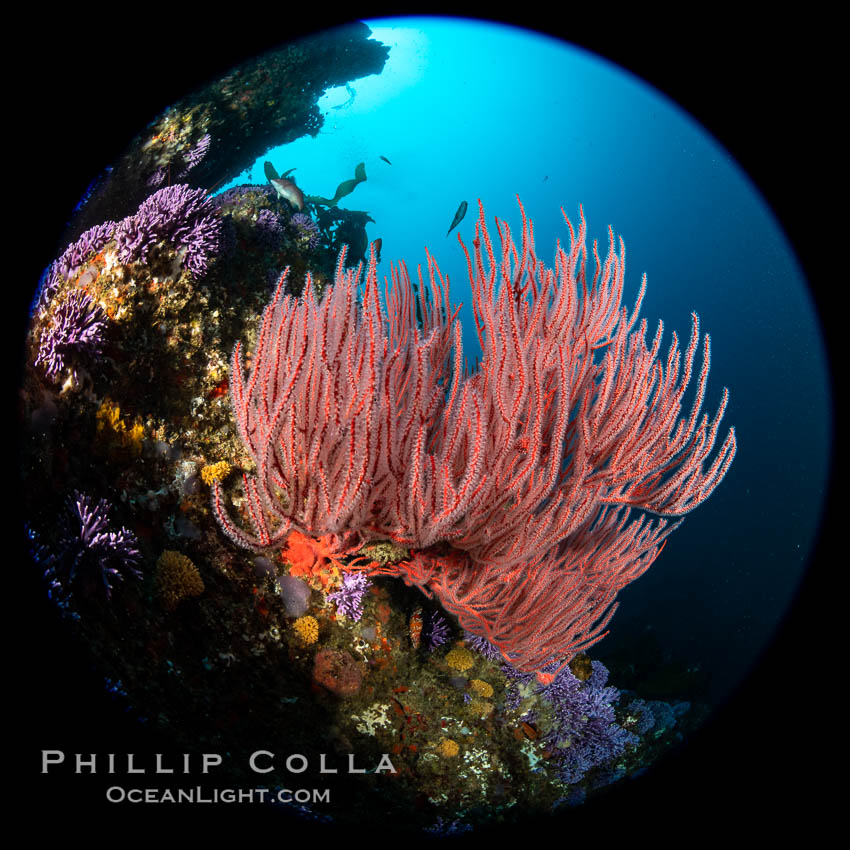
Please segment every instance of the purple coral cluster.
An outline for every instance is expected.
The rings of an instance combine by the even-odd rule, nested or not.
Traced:
[[[483,637],[474,634],[464,629],[464,640],[469,646],[489,660],[494,661],[503,661],[502,655],[497,648]],[[510,671],[514,671],[506,665],[506,672]]]
[[[160,240],[169,240],[182,256],[182,262],[195,278],[204,275],[210,258],[219,251],[222,226],[220,216],[203,189],[193,189],[186,185],[177,185],[156,191],[142,203],[136,213],[118,223],[107,221],[84,232],[43,274],[33,311],[45,317],[63,281],[71,279],[88,259],[114,239],[121,262],[146,261],[151,248]],[[74,290],[54,309],[42,332],[35,364],[44,366],[48,377],[55,380],[66,364],[67,357],[71,352],[100,353],[107,321],[105,312],[83,290]]]
[[[65,365],[67,357],[72,353],[97,354],[101,352],[107,321],[107,316],[100,306],[88,295],[80,290],[72,290],[56,309],[41,334],[38,353],[35,362],[36,366],[42,365],[48,378],[55,381]]]
[[[673,704],[657,700],[646,701],[642,699],[634,699],[627,707],[627,711],[636,718],[632,729],[639,735],[645,735],[649,730],[653,730],[655,737],[659,736],[676,725],[678,719],[690,709],[690,702],[680,702]]]
[[[115,235],[119,261],[123,263],[136,261],[145,263],[152,247],[162,240],[169,241],[183,256],[183,264],[196,279],[204,276],[210,259],[219,252],[221,236],[221,219],[215,207],[208,199],[205,190],[192,188],[185,184],[179,184],[158,190],[143,202],[135,214],[124,219],[116,227]]]
[[[599,661],[593,661],[591,676],[582,683],[566,666],[549,685],[542,686],[537,690],[551,706],[553,724],[543,739],[551,753],[550,763],[556,766],[563,782],[569,785],[580,781],[591,768],[607,764],[624,753],[626,746],[638,743],[638,737],[620,726],[616,720],[614,708],[620,697],[620,690],[607,684],[609,672]]]
[[[612,761],[622,755],[626,747],[639,743],[639,736],[618,724],[614,709],[621,696],[619,689],[607,684],[609,671],[601,662],[591,661],[591,675],[584,681],[580,680],[565,666],[548,685],[540,685],[534,673],[522,673],[503,661],[501,668],[511,682],[505,694],[505,707],[509,710],[517,709],[529,693],[538,693],[549,708],[549,729],[541,739],[551,754],[548,764],[555,766],[565,785],[580,782],[589,770],[597,768],[594,782],[597,786],[619,778],[621,772],[611,766]],[[482,637],[465,632],[464,637],[468,645],[492,661],[503,660],[497,648]],[[522,718],[529,722],[537,720],[537,712],[528,712]]]
[[[168,170],[166,166],[160,166],[147,178],[146,185],[150,188],[156,188],[162,185],[166,178],[168,173]]]
[[[82,234],[79,239],[70,245],[56,262],[57,271],[62,277],[69,278],[78,269],[89,256],[101,250],[111,238],[116,226],[115,221],[107,221],[89,229]]]
[[[437,611],[432,611],[426,625],[425,632],[425,638],[429,651],[433,651],[448,642],[450,635],[450,630],[449,625],[445,618]]]
[[[309,250],[314,250],[319,246],[320,240],[319,230],[317,225],[308,215],[299,212],[292,216],[290,220],[290,226],[294,229],[295,237],[300,246]]]
[[[261,241],[269,248],[273,248],[279,246],[284,234],[284,226],[280,216],[269,209],[261,209],[257,215],[256,224],[256,229]]]
[[[355,621],[359,621],[363,612],[363,597],[373,583],[363,572],[346,572],[343,576],[342,587],[337,591],[328,595],[327,599],[331,601],[336,605],[337,611]]]
[[[115,221],[108,221],[93,227],[86,231],[74,242],[68,246],[60,257],[50,265],[45,274],[40,288],[37,303],[37,310],[44,309],[57,290],[61,281],[70,278],[85,261],[89,257],[102,249],[112,237],[116,225]]]
[[[52,593],[62,605],[73,595],[84,596],[103,594],[110,600],[115,581],[124,581],[127,572],[138,580],[143,576],[137,566],[141,559],[135,535],[125,527],[113,531],[109,524],[110,505],[104,498],[96,502],[87,495],[76,491],[68,500],[66,510],[60,519],[59,538],[59,550],[42,561],[48,566],[44,576],[50,580]]]
[[[181,179],[200,162],[204,159],[210,147],[211,137],[208,132],[188,151],[183,156],[185,165],[184,169],[180,172],[179,177]]]

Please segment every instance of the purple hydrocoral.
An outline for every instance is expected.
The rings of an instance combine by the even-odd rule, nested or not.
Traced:
[[[278,246],[283,236],[284,230],[284,226],[279,215],[268,209],[261,209],[257,215],[256,224],[256,228],[262,242],[272,248]]]
[[[164,166],[160,166],[150,175],[146,181],[146,185],[150,188],[160,187],[167,177],[168,169]]]
[[[141,558],[135,535],[124,526],[116,531],[111,530],[108,522],[110,506],[105,498],[95,502],[87,495],[75,491],[74,495],[69,497],[66,510],[60,519],[59,538],[59,551],[45,560],[47,567],[45,575],[51,582],[51,589],[60,603],[66,603],[73,594],[86,595],[101,593],[110,599],[114,581],[123,581],[127,572],[139,580],[142,576],[137,566]]]
[[[72,352],[84,352],[88,354],[96,354],[100,352],[107,321],[107,316],[100,306],[88,295],[80,290],[73,290],[55,310],[49,322],[42,331],[35,366],[42,365],[48,378],[55,380],[65,365],[67,356]]]
[[[633,729],[640,736],[653,729],[656,737],[675,726],[678,718],[690,709],[690,702],[680,702],[672,705],[666,702],[657,700],[647,701],[640,699],[634,699],[627,707],[627,711],[636,717]]]
[[[502,661],[503,659],[499,650],[483,637],[475,635],[464,629],[464,640],[470,647],[481,654],[490,661]],[[506,668],[512,671],[514,668]]]
[[[82,234],[79,239],[70,245],[56,262],[58,273],[67,278],[92,254],[97,253],[111,238],[116,226],[115,221],[107,221],[89,229]]]
[[[440,646],[444,645],[449,639],[450,631],[448,623],[444,617],[437,611],[432,611],[426,629],[426,638],[429,650],[433,651]]]
[[[549,764],[556,765],[563,783],[572,784],[581,780],[590,769],[604,764],[621,755],[628,745],[638,743],[638,737],[620,726],[616,720],[614,708],[620,697],[619,689],[607,685],[608,671],[599,661],[593,661],[591,676],[583,682],[576,678],[568,667],[563,668],[549,685],[538,687],[538,691],[551,706],[553,723],[551,728],[542,739],[551,753]]]
[[[181,179],[202,160],[206,155],[210,146],[211,136],[207,133],[188,151],[183,156],[185,167],[179,175]]]
[[[112,237],[116,225],[115,221],[106,221],[87,230],[74,242],[69,245],[58,259],[50,265],[45,274],[39,294],[37,306],[39,310],[45,309],[49,301],[53,296],[62,280],[70,278],[86,259],[101,250]]]
[[[358,572],[346,572],[343,576],[342,586],[339,590],[327,596],[328,600],[334,602],[337,608],[337,613],[341,613],[356,622],[360,620],[363,612],[363,597],[373,583],[365,574]]]
[[[158,190],[142,203],[135,214],[124,219],[118,224],[115,234],[119,260],[123,263],[134,262],[146,262],[151,248],[160,241],[169,241],[183,256],[183,263],[194,278],[200,278],[206,271],[209,260],[219,251],[221,236],[221,219],[215,207],[208,199],[205,190],[192,188],[185,184],[178,184]]]
[[[655,724],[655,716],[647,704],[642,700],[633,700],[627,708],[629,713],[636,716],[632,729],[637,735],[645,735]]]
[[[318,226],[310,217],[303,213],[297,213],[290,218],[290,225],[294,228],[297,241],[305,248],[309,250],[313,250],[318,247],[320,240]]]

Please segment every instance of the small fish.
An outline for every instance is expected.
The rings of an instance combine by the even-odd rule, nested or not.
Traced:
[[[410,618],[409,625],[409,632],[411,643],[414,649],[418,649],[420,645],[422,628],[423,624],[422,609],[418,606],[414,611]]]
[[[380,155],[379,158],[385,162],[390,165],[392,165],[392,164],[389,159],[382,155]]]
[[[544,177],[542,182],[546,182],[548,179],[548,175],[544,176]]]
[[[460,223],[466,214],[468,205],[466,201],[462,201],[455,214],[454,218],[448,231],[447,232],[446,236]]]
[[[376,261],[380,262],[381,258],[382,242],[382,238],[376,238],[373,243],[375,247]]]
[[[304,209],[304,195],[294,182],[283,178],[275,178],[270,180],[271,185],[273,186],[278,195],[286,200],[300,211]]]
[[[264,172],[266,179],[270,181],[283,178],[287,179],[289,176],[296,168],[291,168],[282,174],[278,174],[272,163],[269,161],[264,161]]]

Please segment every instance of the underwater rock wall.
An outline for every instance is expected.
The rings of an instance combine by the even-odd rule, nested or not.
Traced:
[[[153,190],[180,181],[210,191],[237,176],[268,149],[291,142],[305,134],[316,135],[325,121],[316,104],[327,89],[369,75],[381,73],[390,48],[369,38],[371,30],[360,21],[283,46],[251,59],[168,108],[131,142],[128,149],[101,178],[66,234],[71,241],[92,226],[106,220],[118,220],[132,213]]]

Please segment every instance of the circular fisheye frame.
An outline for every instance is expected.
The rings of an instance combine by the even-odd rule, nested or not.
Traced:
[[[625,70],[568,43],[515,27],[452,18],[401,18],[360,22],[286,41],[184,93],[131,139],[79,201],[58,251],[33,292],[21,382],[22,503],[29,554],[58,632],[82,650],[91,678],[155,744],[40,742],[41,787],[83,775],[94,805],[121,812],[135,805],[258,804],[253,810],[358,834],[385,829],[434,838],[539,823],[540,817],[575,815],[651,773],[658,760],[693,739],[744,683],[791,607],[819,528],[830,460],[831,418],[826,357],[817,316],[794,251],[766,202],[729,152],[678,105]]]

